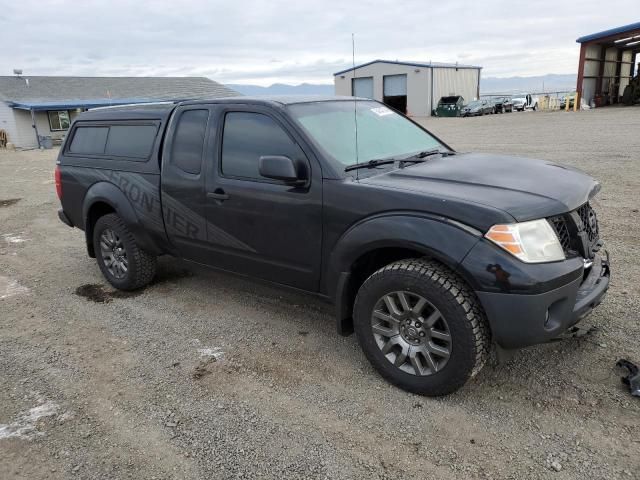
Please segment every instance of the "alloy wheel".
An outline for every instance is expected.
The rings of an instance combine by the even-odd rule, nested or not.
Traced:
[[[105,266],[111,275],[117,279],[121,279],[125,278],[128,272],[129,262],[128,264],[127,254],[121,239],[114,230],[107,228],[102,233],[100,237],[100,250],[102,259]]]
[[[401,370],[409,374],[420,376],[427,376],[441,371],[450,358],[452,347],[451,337],[448,325],[443,315],[433,304],[423,297],[415,293],[404,291],[397,291],[385,295],[376,302],[371,318],[371,327],[376,343],[388,361]]]

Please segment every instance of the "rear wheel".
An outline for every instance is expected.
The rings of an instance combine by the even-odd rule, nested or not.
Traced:
[[[137,244],[133,236],[120,217],[116,214],[108,214],[99,218],[94,226],[93,239],[97,262],[101,271],[110,284],[121,290],[135,290],[148,284],[155,277],[156,265],[156,257],[142,250]]]
[[[433,261],[414,259],[395,262],[377,271],[364,282],[357,295],[354,308],[354,325],[361,346],[367,358],[385,379],[405,390],[415,393],[433,396],[449,394],[460,388],[483,367],[487,359],[490,346],[489,330],[485,316],[474,294],[459,277],[442,265]]]

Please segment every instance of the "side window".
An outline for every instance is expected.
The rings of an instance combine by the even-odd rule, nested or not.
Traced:
[[[68,151],[77,154],[122,157],[135,161],[142,161],[148,158],[151,153],[157,133],[157,125],[127,125],[93,126],[80,126],[76,128]]]
[[[224,175],[229,176],[256,179],[263,179],[259,173],[259,157],[266,155],[284,155],[293,159],[302,157],[302,151],[291,139],[278,123],[268,116],[263,114],[244,112],[229,112],[225,116],[222,144],[221,168]]]
[[[150,155],[155,139],[157,131],[157,127],[152,125],[112,125],[110,128],[105,149],[105,154],[110,155],[146,159]]]
[[[173,140],[171,155],[171,163],[185,172],[193,174],[199,174],[201,170],[202,158],[206,128],[208,116],[208,110],[186,110],[180,116]]]
[[[104,154],[106,142],[109,130],[109,127],[78,127],[75,131],[69,150],[71,153],[88,154]]]

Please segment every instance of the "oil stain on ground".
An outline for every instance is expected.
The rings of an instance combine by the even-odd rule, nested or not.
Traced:
[[[75,290],[76,295],[80,296],[97,303],[109,303],[115,298],[129,298],[137,296],[141,294],[144,290],[132,291],[133,292],[114,290],[105,290],[104,286],[99,284],[86,284],[79,287]]]
[[[106,289],[104,285],[98,284],[86,284],[78,287],[75,291],[76,295],[80,296],[97,303],[108,303],[115,299],[121,299],[135,297],[143,293],[146,287],[135,291],[125,291]],[[177,280],[193,276],[193,273],[185,269],[168,269],[166,270],[160,270],[154,279],[150,283],[147,288]]]
[[[0,208],[7,207],[14,205],[22,199],[20,198],[16,198],[12,199],[0,200]]]

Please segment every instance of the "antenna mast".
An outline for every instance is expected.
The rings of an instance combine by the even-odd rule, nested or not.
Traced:
[[[356,34],[352,33],[352,65],[353,69],[352,82],[352,92],[354,99],[354,115],[355,137],[355,144],[356,164],[359,164],[358,137],[357,109],[357,99],[355,89],[356,70],[355,59],[355,35]],[[359,171],[360,170],[356,169],[356,180],[360,179],[359,178]]]

